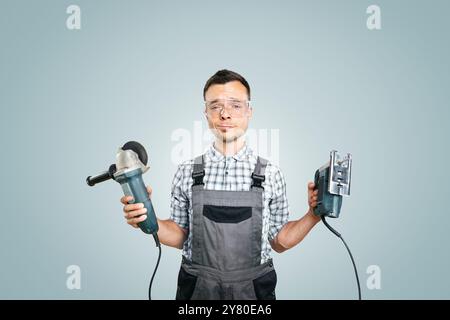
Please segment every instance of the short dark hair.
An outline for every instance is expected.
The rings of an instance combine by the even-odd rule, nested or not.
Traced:
[[[250,101],[250,87],[248,83],[245,79],[244,77],[237,73],[229,70],[224,69],[218,71],[212,76],[209,78],[204,87],[203,92],[203,96],[205,100],[205,94],[209,87],[215,84],[224,84],[233,81],[238,81],[243,85],[245,86],[247,90],[248,98]]]

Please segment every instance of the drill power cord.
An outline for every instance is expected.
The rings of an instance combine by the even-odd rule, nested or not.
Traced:
[[[148,293],[149,300],[152,300],[151,296],[151,292],[153,281],[159,265],[161,256],[161,245],[158,237],[156,232],[153,234],[152,234],[155,241],[157,248],[158,246],[159,252],[157,262],[151,278],[149,286]]]
[[[345,246],[350,256],[353,266],[356,278],[358,289],[358,299],[361,300],[361,291],[359,278],[357,270],[354,259],[350,250],[340,233],[338,232],[328,224],[325,218],[326,217],[322,215],[321,217],[322,221],[329,230],[333,233],[339,238],[341,239]]]

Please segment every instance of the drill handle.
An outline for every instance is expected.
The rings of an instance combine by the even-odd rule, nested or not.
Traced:
[[[113,164],[109,167],[108,171],[106,171],[96,176],[88,176],[86,180],[86,181],[89,186],[93,186],[98,183],[100,183],[106,181],[110,179],[114,179],[114,176],[113,176],[116,171],[116,166],[117,165]]]

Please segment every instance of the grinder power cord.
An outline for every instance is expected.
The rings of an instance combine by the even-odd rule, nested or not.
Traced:
[[[151,300],[151,290],[154,277],[158,268],[161,256],[161,245],[157,235],[158,225],[154,209],[147,190],[143,181],[142,176],[149,168],[147,165],[148,160],[148,156],[144,147],[139,143],[135,141],[129,141],[122,146],[118,151],[116,155],[116,163],[111,165],[108,170],[96,176],[88,176],[85,182],[90,186],[112,179],[121,184],[124,195],[134,197],[129,203],[143,203],[147,211],[147,219],[137,224],[143,232],[152,235],[159,250],[158,259],[149,284],[149,300]]]
[[[316,171],[314,181],[315,185],[315,189],[318,189],[317,205],[314,209],[314,214],[321,217],[321,219],[325,226],[343,242],[350,256],[353,266],[356,278],[358,290],[358,297],[361,301],[361,292],[358,274],[354,259],[350,250],[340,233],[331,227],[326,221],[326,217],[338,218],[341,210],[343,196],[350,196],[350,190],[352,158],[349,153],[341,159],[337,151],[334,150],[330,152],[330,160]]]

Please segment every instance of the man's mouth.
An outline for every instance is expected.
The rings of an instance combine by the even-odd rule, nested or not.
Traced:
[[[234,127],[232,126],[223,125],[219,125],[218,124],[217,129],[223,132],[227,132],[231,130]]]
[[[232,128],[235,126],[229,125],[217,125],[218,128]]]

